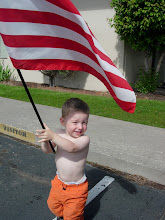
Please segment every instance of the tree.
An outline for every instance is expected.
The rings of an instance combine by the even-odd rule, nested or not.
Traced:
[[[41,70],[41,73],[49,77],[49,85],[50,87],[54,87],[55,85],[55,78],[65,79],[74,74],[74,71],[66,70]]]
[[[165,55],[165,0],[112,0],[111,6],[115,9],[115,14],[113,18],[109,19],[109,23],[111,27],[115,27],[115,30],[120,37],[121,40],[123,40],[131,46],[133,50],[138,51],[145,51],[145,63],[144,61],[146,71],[154,74],[159,72],[161,64]],[[158,51],[161,52],[157,65],[155,65],[155,61],[156,55]],[[148,58],[152,58],[151,67],[149,67],[147,62]]]

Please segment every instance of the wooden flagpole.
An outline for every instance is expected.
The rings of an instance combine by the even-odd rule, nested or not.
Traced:
[[[17,69],[17,71],[24,87],[31,103],[36,114],[41,125],[44,130],[45,128],[45,127],[42,121],[38,111],[33,100],[28,88],[27,87],[26,83],[25,82],[21,72],[20,69]],[[49,140],[49,143],[51,147],[53,152],[55,153],[55,151],[53,147],[51,142]]]

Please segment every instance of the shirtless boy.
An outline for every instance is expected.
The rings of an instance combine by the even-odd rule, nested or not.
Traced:
[[[89,114],[89,108],[87,104],[83,101],[79,99],[75,98],[71,98],[65,102],[62,108],[62,116],[60,120],[61,125],[65,128],[57,132],[52,132],[45,124],[45,129],[38,130],[36,135],[40,140],[42,150],[44,153],[48,153],[52,152],[51,148],[48,141],[51,141],[56,150],[55,163],[56,161],[57,174],[52,182],[51,181],[52,187],[49,195],[48,202],[48,207],[57,217],[58,215],[57,219],[64,218],[64,220],[82,220],[84,219],[83,215],[88,193],[88,184],[87,179],[84,172],[84,169],[88,152],[90,140],[88,136],[85,135],[85,131],[87,130],[87,126]]]

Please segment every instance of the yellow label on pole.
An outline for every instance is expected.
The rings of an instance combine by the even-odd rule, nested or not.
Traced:
[[[7,135],[17,138],[21,140],[23,140],[30,143],[35,144],[35,136],[34,134],[27,131],[16,128],[8,125],[2,124],[0,122],[0,132]]]

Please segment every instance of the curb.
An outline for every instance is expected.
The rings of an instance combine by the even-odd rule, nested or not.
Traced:
[[[28,131],[17,128],[10,125],[8,125],[0,123],[0,133],[16,138],[22,140],[31,144],[38,145],[36,138],[34,134]]]

